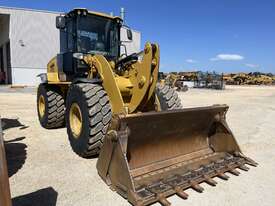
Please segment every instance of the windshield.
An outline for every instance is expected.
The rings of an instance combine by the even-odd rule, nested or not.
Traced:
[[[109,59],[117,58],[119,54],[119,38],[118,34],[119,29],[118,24],[114,20],[102,17],[95,16],[89,15],[91,16],[83,16],[78,18],[77,29],[77,50],[82,53],[99,54],[103,55]]]

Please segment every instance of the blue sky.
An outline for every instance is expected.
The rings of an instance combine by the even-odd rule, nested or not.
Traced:
[[[142,35],[142,47],[148,41],[159,43],[161,51],[161,71],[202,70],[214,70],[222,72],[255,71],[271,72],[275,73],[275,0],[194,0],[176,0],[172,1],[142,0],[135,1],[131,0],[114,0],[110,1],[102,0],[60,0],[56,1],[50,0],[0,0],[0,6],[20,7],[56,11],[68,11],[75,7],[84,7],[89,9],[108,13],[113,12],[118,16],[120,7],[124,7],[126,11],[126,21],[128,25],[134,29],[141,31]]]

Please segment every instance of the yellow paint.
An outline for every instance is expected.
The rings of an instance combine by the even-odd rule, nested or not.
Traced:
[[[115,79],[117,85],[123,97],[124,96],[130,96],[132,95],[132,91],[133,85],[129,78],[127,78],[120,76],[116,76]]]
[[[150,82],[150,86],[148,94],[148,96],[147,100],[149,100],[152,95],[154,94],[156,86],[158,79],[159,66],[160,58],[160,52],[159,47],[156,43],[155,45],[154,43],[155,49],[153,52],[152,58],[151,75]]]
[[[155,101],[156,111],[161,111],[161,107],[160,102],[156,94],[155,95]]]
[[[44,96],[42,95],[40,95],[38,101],[38,110],[40,118],[43,118],[45,114],[45,109],[46,111],[45,105],[46,105]]]
[[[94,15],[103,17],[111,19],[118,19],[123,20],[118,16],[112,16],[104,13],[92,11],[88,11],[88,14],[93,14]]]
[[[133,88],[131,100],[128,106],[129,112],[130,113],[131,113],[135,112],[138,107],[142,104],[146,104],[150,99],[155,90],[155,86],[157,81],[158,70],[159,52],[157,44],[156,47],[156,53],[155,51],[153,55],[153,49],[151,44],[150,43],[146,43],[144,50],[144,55],[142,61],[139,61],[132,65],[133,69],[129,71],[129,73],[130,79],[134,86]],[[153,62],[154,66],[151,66]]]
[[[51,59],[47,66],[47,78],[49,82],[60,82],[58,72],[57,62],[57,58],[55,57],[52,59]]]
[[[118,114],[125,113],[125,114],[138,112],[142,110],[142,108],[154,108],[154,104],[152,96],[155,95],[155,89],[157,81],[159,68],[159,49],[158,45],[147,43],[142,54],[142,58],[138,61],[128,66],[118,73],[117,72],[113,62],[108,62],[104,56],[100,55],[93,55],[89,54],[84,56],[84,61],[92,68],[88,72],[88,78],[92,79],[94,76],[99,76],[102,81],[102,85],[108,95],[112,108],[113,114]],[[66,81],[62,81],[59,77],[63,75],[59,75],[56,58],[53,58],[48,65],[48,83],[57,85],[61,87],[63,92],[66,93],[71,82]]]
[[[119,89],[115,79],[115,76],[110,65],[104,56],[100,55],[96,55],[92,56],[93,55],[88,55],[84,57],[84,61],[88,63],[89,64],[91,68],[95,67],[101,78],[103,82],[103,86],[108,95],[110,102],[112,106],[112,112],[115,114],[125,113],[126,111],[124,107],[123,100]]]
[[[82,129],[82,116],[80,108],[78,104],[77,103],[73,103],[70,108],[69,117],[69,122],[72,133],[74,138],[78,139],[81,133]]]

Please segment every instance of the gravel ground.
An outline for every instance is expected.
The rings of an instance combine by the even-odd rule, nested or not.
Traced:
[[[108,188],[96,173],[96,159],[82,159],[72,152],[68,142],[65,129],[47,130],[41,128],[38,122],[36,111],[36,96],[34,92],[5,92],[5,89],[0,89],[0,115],[8,121],[5,127],[12,126],[4,131],[4,137],[6,141],[15,140],[7,144],[9,164],[14,168],[10,173],[10,179],[11,189],[14,205],[76,206],[129,205],[127,201]],[[227,120],[237,139],[244,153],[255,160],[260,164],[257,168],[251,168],[249,172],[242,172],[239,177],[228,175],[232,178],[227,181],[215,179],[219,183],[215,188],[202,183],[205,190],[202,194],[197,193],[188,188],[189,200],[183,200],[174,195],[168,199],[176,206],[187,205],[207,205],[211,206],[230,205],[238,206],[247,204],[254,205],[274,205],[275,199],[275,132],[275,87],[246,87],[228,86],[226,90],[220,91],[197,89],[191,89],[185,93],[179,93],[185,107],[204,106],[214,104],[225,103],[230,106],[227,116]]]

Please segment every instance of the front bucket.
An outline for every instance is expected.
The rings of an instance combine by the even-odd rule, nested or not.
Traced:
[[[225,120],[225,116],[228,106],[224,105],[215,105],[208,107],[192,108],[172,111],[154,112],[128,115],[115,118],[113,122],[112,127],[104,141],[103,147],[98,160],[97,167],[99,174],[104,180],[109,185],[134,205],[147,205],[155,202],[159,202],[163,205],[170,205],[166,197],[175,194],[183,198],[187,198],[187,194],[183,190],[191,187],[197,191],[202,193],[203,189],[198,183],[205,182],[211,185],[217,184],[211,178],[217,176],[223,179],[228,179],[229,177],[223,173],[228,172],[237,175],[240,173],[235,169],[238,168],[248,170],[247,164],[255,166],[258,164],[243,155],[234,137]]]

